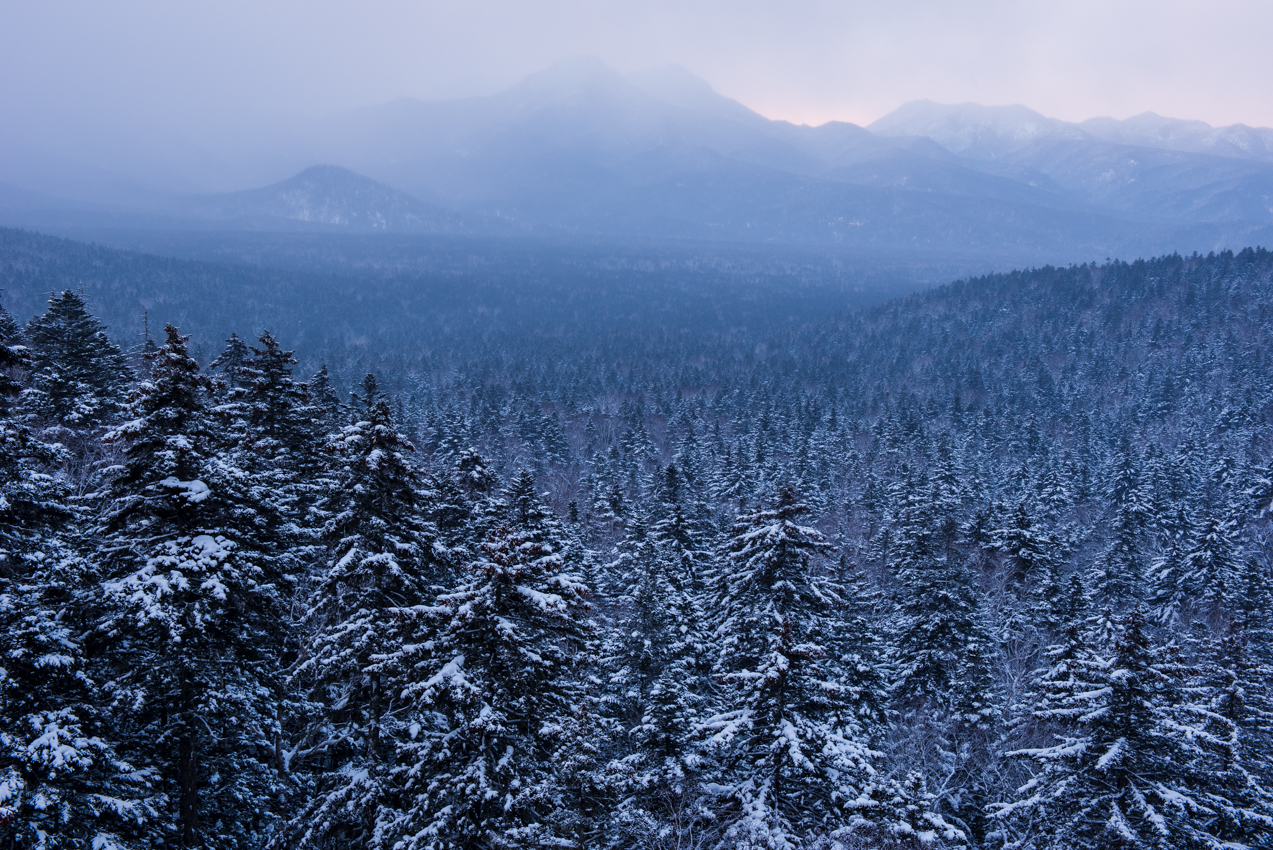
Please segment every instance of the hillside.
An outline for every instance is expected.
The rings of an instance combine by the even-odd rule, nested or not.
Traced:
[[[205,821],[242,823],[241,848],[376,831],[471,835],[453,815],[485,810],[464,776],[498,743],[493,788],[586,788],[587,806],[553,789],[480,821],[627,850],[651,834],[712,839],[722,849],[749,823],[750,784],[777,775],[768,834],[832,847],[987,848],[1049,840],[1080,848],[1107,844],[1109,817],[1073,819],[1072,810],[1114,812],[1133,847],[1260,844],[1270,833],[1270,738],[1273,578],[1273,253],[1257,250],[1032,269],[971,279],[856,308],[815,274],[802,281],[771,255],[743,269],[640,256],[531,253],[473,275],[472,243],[455,243],[446,275],[343,261],[339,274],[169,260],[5,231],[2,252],[6,295],[79,282],[103,312],[167,291],[151,309],[186,317],[194,339],[165,331],[150,358],[115,353],[75,292],[58,293],[7,353],[10,406],[1,524],[9,558],[0,586],[27,626],[6,631],[5,685],[93,731],[66,745],[119,756],[71,779],[154,809],[154,820],[110,820],[124,836],[171,835],[192,807]],[[177,749],[155,741],[178,710],[216,732]],[[28,663],[24,645],[57,639],[59,664]],[[59,774],[27,780],[77,801]],[[225,321],[244,333],[226,344],[202,330]],[[64,622],[103,623],[82,643]],[[275,338],[244,324],[286,318]],[[118,708],[117,692],[149,695]]]
[[[68,288],[81,292],[109,328],[111,336],[126,348],[140,345],[146,315],[154,335],[169,321],[194,334],[199,351],[209,355],[230,332],[255,333],[266,327],[299,346],[307,362],[350,363],[349,372],[418,362],[436,347],[464,349],[496,328],[508,333],[581,335],[603,326],[625,334],[642,334],[656,322],[675,330],[768,324],[841,310],[930,283],[957,273],[940,261],[898,263],[896,259],[764,248],[742,251],[676,243],[585,243],[393,234],[249,233],[162,231],[112,236],[147,250],[128,251],[0,227],[0,282],[4,306],[22,322],[44,310],[50,293]]]
[[[457,213],[421,201],[343,168],[332,166],[313,166],[282,182],[262,188],[220,195],[203,196],[186,201],[182,212],[215,220],[227,220],[228,225],[246,229],[316,226],[345,231],[448,233],[482,228],[480,223],[469,221]]]

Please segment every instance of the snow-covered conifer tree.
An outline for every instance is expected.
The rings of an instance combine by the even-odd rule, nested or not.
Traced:
[[[384,791],[383,781],[393,763],[396,738],[403,730],[394,712],[400,707],[399,690],[384,683],[375,659],[398,649],[393,635],[397,609],[427,604],[449,580],[435,555],[436,530],[423,518],[427,507],[422,478],[407,457],[413,448],[396,429],[389,404],[368,375],[362,398],[356,398],[358,420],[327,439],[333,465],[331,490],[321,506],[328,518],[321,534],[329,550],[309,602],[303,626],[309,630],[295,676],[322,710],[297,746],[315,782],[313,797],[291,822],[286,833],[304,846],[321,845],[324,840],[371,842]]]
[[[286,577],[278,575],[269,544],[258,532],[272,525],[270,503],[256,501],[242,471],[225,462],[225,440],[209,407],[210,382],[187,352],[187,340],[168,325],[165,344],[151,354],[151,379],[139,385],[128,401],[128,420],[105,436],[123,447],[124,463],[106,486],[96,529],[95,567],[101,576],[94,641],[122,755],[142,765],[154,765],[170,804],[163,812],[154,836],[177,846],[259,847],[270,824],[277,775],[275,722],[281,686],[277,652],[282,616],[279,587]]]
[[[1132,451],[1125,444],[1120,453],[1115,475],[1109,488],[1109,496],[1115,512],[1111,539],[1105,551],[1095,562],[1088,583],[1099,605],[1108,608],[1116,615],[1124,614],[1146,597],[1145,578],[1149,567],[1144,548],[1144,537],[1151,513]]]
[[[0,747],[0,839],[12,847],[132,847],[144,834],[146,822],[156,815],[152,773],[124,762],[113,749],[110,727],[85,655],[83,596],[89,569],[72,547],[79,516],[65,505],[65,488],[47,468],[60,462],[63,451],[40,441],[6,412],[20,388],[6,372],[27,365],[26,350],[9,345],[15,330],[5,314],[0,319],[0,403],[6,410],[0,416]]]
[[[705,678],[708,651],[701,602],[705,558],[675,501],[665,517],[648,530],[643,515],[633,519],[629,539],[620,548],[620,557],[608,571],[625,585],[620,593],[618,618],[604,660],[629,751],[610,765],[609,779],[617,788],[619,802],[612,826],[612,844],[619,847],[660,847],[678,844],[703,828],[705,816],[692,736],[708,694]]]
[[[380,663],[388,676],[391,670],[414,719],[399,752],[399,764],[391,778],[398,803],[383,810],[376,839],[379,845],[421,850],[547,846],[594,846],[582,823],[568,764],[582,749],[574,738],[588,726],[579,717],[589,632],[585,585],[567,570],[555,524],[534,495],[534,479],[522,474],[508,490],[506,521],[492,532],[454,590],[440,595],[434,605],[401,612],[400,630],[419,635]]]
[[[901,734],[893,743],[907,769],[923,771],[930,787],[959,789],[940,800],[943,812],[962,822],[969,832],[979,832],[982,803],[976,778],[984,775],[1000,715],[990,670],[995,648],[986,627],[982,601],[969,568],[956,543],[949,502],[935,482],[924,486],[921,476],[913,476],[898,501],[896,537],[890,549],[889,565],[896,578],[896,612],[891,629],[893,682],[890,687],[891,706],[900,719]]]
[[[249,348],[246,342],[235,333],[231,333],[221,354],[208,366],[208,371],[221,374],[228,385],[235,388],[242,386],[245,378],[241,370],[246,364],[250,358]]]
[[[50,297],[48,311],[28,323],[25,334],[32,354],[28,389],[24,392],[23,407],[43,424],[60,426],[77,430],[90,429],[113,417],[122,398],[129,375],[120,350],[107,337],[104,325],[90,314],[82,295],[68,290]]]
[[[340,400],[334,388],[332,378],[325,363],[308,381],[308,386],[313,403],[323,415],[322,421],[327,430],[332,430],[344,424],[342,418],[346,407]]]
[[[1266,783],[1271,772],[1265,758],[1273,719],[1273,704],[1269,697],[1269,668],[1248,653],[1246,635],[1232,629],[1219,640],[1209,641],[1206,656],[1195,666],[1183,692],[1182,704],[1177,710],[1190,725],[1202,729],[1196,740],[1199,751],[1192,766],[1200,792],[1198,801],[1214,815],[1206,833],[1231,846],[1265,847],[1273,845],[1273,795]]]
[[[727,562],[716,578],[719,653],[714,671],[719,684],[719,713],[701,725],[718,770],[724,832],[721,847],[794,848],[811,839],[827,836],[850,823],[850,804],[861,796],[874,778],[877,758],[871,718],[864,710],[871,697],[853,691],[837,618],[841,589],[818,575],[812,558],[828,548],[820,532],[797,523],[807,509],[790,486],[782,488],[777,507],[753,512],[739,519],[726,548]]]
[[[1185,691],[1189,671],[1151,645],[1146,634],[1144,611],[1137,607],[1122,618],[1114,656],[1107,658],[1072,637],[1038,682],[1034,715],[1052,729],[1052,744],[1016,752],[1034,762],[1035,776],[1019,790],[1017,800],[996,806],[996,818],[1013,821],[1038,848],[1111,847],[1139,850],[1228,846],[1217,833],[1223,828],[1215,782],[1205,776],[1213,764],[1204,743],[1216,735],[1207,729],[1212,723]]]

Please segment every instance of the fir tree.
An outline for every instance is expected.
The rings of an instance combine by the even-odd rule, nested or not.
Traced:
[[[90,429],[113,417],[122,398],[129,375],[120,350],[108,339],[104,325],[90,314],[81,295],[68,290],[50,297],[48,311],[27,323],[26,334],[32,355],[28,388],[23,399],[24,408],[43,423],[81,430]]]
[[[588,642],[587,589],[566,567],[543,507],[528,500],[524,478],[510,490],[511,522],[498,528],[482,545],[480,556],[466,568],[459,587],[439,597],[435,606],[402,613],[414,617],[423,639],[410,640],[382,663],[382,669],[398,671],[396,681],[416,718],[409,739],[403,741],[392,780],[401,806],[382,811],[377,842],[411,849],[543,846],[583,846],[567,780],[567,763],[585,748],[580,746],[581,674],[588,661],[581,651]]]
[[[332,490],[321,507],[328,517],[322,535],[328,549],[325,567],[310,598],[304,625],[310,629],[294,679],[303,683],[323,712],[305,735],[304,748],[312,756],[316,785],[311,800],[291,822],[285,835],[296,836],[300,846],[312,846],[328,840],[372,842],[387,771],[392,767],[396,737],[403,731],[394,714],[399,704],[398,690],[385,685],[375,659],[396,649],[392,636],[397,609],[426,604],[448,580],[434,555],[435,530],[423,519],[427,504],[421,477],[407,459],[412,447],[395,428],[389,404],[368,378],[357,421],[328,438],[334,467]]]
[[[270,504],[253,501],[242,471],[224,462],[225,442],[209,409],[209,384],[187,352],[187,340],[168,325],[166,342],[152,354],[152,380],[141,384],[129,399],[128,422],[105,436],[122,445],[126,461],[108,486],[96,531],[98,568],[102,576],[95,633],[122,755],[141,764],[154,762],[171,805],[161,814],[156,835],[177,846],[257,847],[272,821],[271,805],[278,782],[274,731],[280,686],[276,648],[280,642],[280,582],[268,544],[257,532],[269,526]]]
[[[1165,537],[1161,545],[1160,553],[1153,563],[1150,573],[1152,590],[1151,605],[1154,620],[1163,625],[1175,625],[1180,617],[1187,614],[1187,609],[1196,601],[1198,589],[1196,577],[1189,562],[1189,553],[1192,540],[1192,525],[1182,504],[1173,515],[1164,517],[1161,523]]]
[[[723,847],[789,848],[836,831],[849,823],[849,804],[858,798],[872,779],[878,754],[873,747],[869,719],[861,715],[863,696],[850,689],[835,611],[842,602],[839,588],[814,573],[811,558],[828,548],[821,534],[795,521],[808,510],[790,487],[783,488],[776,508],[754,512],[740,519],[727,546],[728,567],[718,577],[719,654],[715,670],[721,686],[721,713],[702,724],[719,767],[719,781],[727,788]]]
[[[251,356],[238,365],[236,373],[243,382],[243,390],[237,397],[245,415],[248,434],[256,441],[270,441],[271,446],[290,455],[290,466],[297,470],[312,471],[315,465],[312,459],[317,455],[314,446],[320,435],[316,422],[317,411],[311,404],[310,394],[305,386],[294,382],[291,369],[297,362],[292,351],[284,350],[268,330],[259,337],[260,347],[250,347]]]

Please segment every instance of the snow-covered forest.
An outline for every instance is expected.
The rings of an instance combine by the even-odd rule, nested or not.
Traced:
[[[430,365],[361,376],[340,363],[302,374],[290,342],[249,326],[228,340],[190,340],[172,325],[134,348],[115,340],[77,290],[56,291],[36,317],[0,317],[0,833],[9,847],[439,850],[443,848],[1036,848],[1232,848],[1273,846],[1273,464],[1273,253],[1253,251],[1040,270],[973,279],[869,308],[696,335],[577,326],[569,333],[432,345]]]

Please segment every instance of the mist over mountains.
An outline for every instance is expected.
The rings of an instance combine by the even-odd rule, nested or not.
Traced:
[[[33,156],[6,147],[19,121],[0,126],[0,846],[131,850],[427,850],[550,847],[596,850],[1075,850],[1268,850],[1273,836],[1273,251],[1273,131],[1143,116],[1065,123],[1021,107],[911,102],[868,127],[770,121],[677,67],[626,75],[587,59],[559,64],[491,97],[400,101],[222,141],[153,137],[130,151],[53,138]]]
[[[1266,244],[1273,233],[1273,129],[1218,127],[1146,114],[1123,121],[1099,118],[1077,124],[1050,119],[1021,106],[942,105],[924,101],[909,103],[866,128],[836,121],[813,127],[766,119],[677,66],[625,76],[595,60],[574,60],[553,66],[496,95],[450,100],[398,100],[260,139],[258,149],[207,174],[280,172],[294,175],[268,186],[229,193],[160,193],[140,188],[162,182],[164,164],[131,188],[122,170],[109,193],[98,188],[73,198],[60,183],[17,157],[0,174],[0,210],[4,223],[47,229],[103,228],[281,230],[702,240],[830,246],[851,250],[972,254],[988,267]]]

